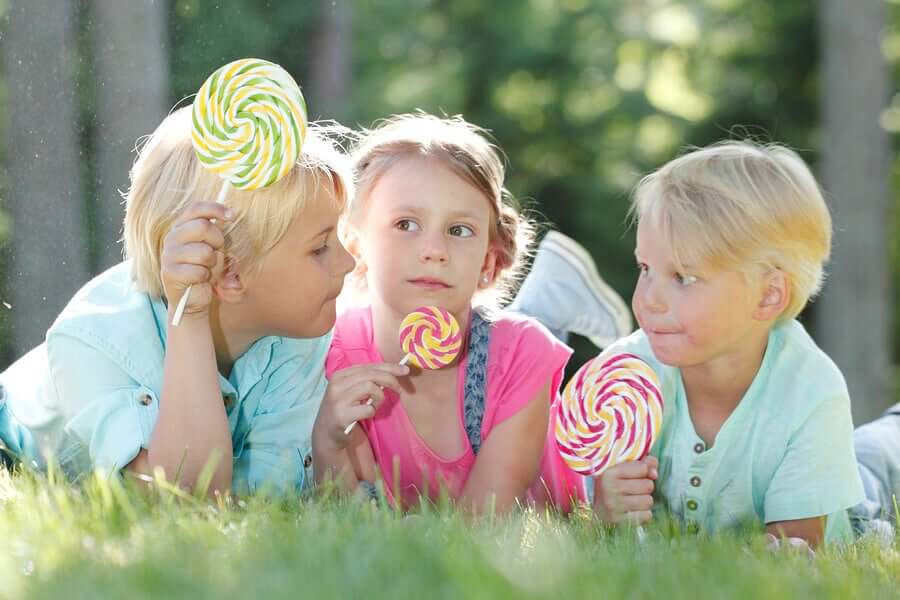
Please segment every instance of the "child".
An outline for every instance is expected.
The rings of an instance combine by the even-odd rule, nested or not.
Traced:
[[[532,235],[531,225],[518,214],[503,186],[504,168],[500,158],[478,129],[459,118],[443,119],[420,114],[394,117],[366,135],[354,156],[359,191],[348,213],[349,247],[357,259],[356,274],[371,305],[339,316],[327,365],[331,388],[340,389],[325,401],[313,430],[316,478],[337,477],[349,490],[382,477],[389,500],[406,508],[425,498],[436,501],[444,492],[467,510],[504,512],[527,499],[568,509],[571,498],[584,498],[583,479],[567,469],[548,438],[550,406],[557,401],[560,381],[571,350],[530,319],[492,311],[515,278]],[[411,311],[423,305],[438,305],[455,316],[465,334],[464,350],[452,365],[440,370],[411,369],[395,389],[385,381],[354,387],[345,380],[364,364],[398,363],[403,356],[398,337],[399,322]],[[343,431],[355,419],[362,419],[347,437]]]
[[[648,521],[651,491],[686,526],[710,531],[757,521],[775,536],[799,537],[813,544],[845,536],[850,529],[846,510],[863,499],[855,463],[849,397],[841,373],[794,318],[821,286],[824,263],[830,251],[831,219],[817,184],[802,159],[786,148],[745,143],[724,143],[683,155],[641,181],[634,196],[633,211],[638,223],[636,257],[640,275],[631,303],[641,329],[609,347],[608,352],[630,352],[645,358],[659,375],[666,404],[663,428],[653,451],[655,457],[611,468],[594,482],[594,508],[604,519]],[[531,298],[516,299],[540,320],[552,313],[562,330],[578,333],[591,329],[589,316],[562,315],[530,291]],[[558,268],[552,274],[533,271],[522,291],[542,289],[558,279]],[[574,295],[589,295],[589,285]]]
[[[208,462],[217,459],[210,490],[247,492],[258,488],[296,490],[308,482],[311,425],[325,391],[324,362],[335,317],[335,299],[354,262],[335,236],[338,219],[353,190],[348,159],[328,141],[319,127],[311,127],[297,165],[275,185],[256,191],[229,191],[225,206],[212,203],[224,181],[201,166],[191,145],[191,114],[188,106],[167,117],[144,146],[133,167],[124,227],[126,261],[97,276],[76,294],[47,333],[47,340],[1,374],[0,436],[12,454],[38,469],[53,461],[72,477],[95,468],[107,472],[123,469],[148,474],[158,466],[190,488]],[[171,326],[174,308],[190,284],[194,286],[181,325]]]

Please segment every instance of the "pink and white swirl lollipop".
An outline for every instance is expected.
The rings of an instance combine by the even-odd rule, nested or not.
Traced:
[[[583,475],[598,475],[615,464],[642,459],[648,454],[662,424],[663,400],[657,375],[645,361],[632,354],[599,355],[584,365],[566,387],[558,408],[555,432],[558,450],[571,469]]]

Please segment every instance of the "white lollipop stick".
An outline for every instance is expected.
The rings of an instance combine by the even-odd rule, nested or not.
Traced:
[[[193,285],[189,285],[179,301],[172,319],[172,325],[177,327],[180,323]],[[216,201],[217,204],[223,204],[226,196],[229,185],[226,180],[221,188]]]
[[[356,420],[349,425],[345,428],[344,433],[345,435],[349,435],[358,422]],[[413,356],[413,355],[408,353],[399,363],[400,367],[406,365]],[[370,406],[373,404],[373,400],[370,396],[365,403],[366,406]],[[378,386],[382,389],[384,387]]]

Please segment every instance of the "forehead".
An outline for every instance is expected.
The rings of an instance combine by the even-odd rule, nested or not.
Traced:
[[[371,203],[377,203],[384,209],[403,206],[437,210],[443,209],[464,211],[479,215],[489,216],[491,209],[489,201],[483,192],[457,173],[443,161],[434,157],[410,156],[403,158],[386,170],[375,183],[369,195]]]

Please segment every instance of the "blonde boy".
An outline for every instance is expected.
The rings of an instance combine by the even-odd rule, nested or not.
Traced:
[[[215,461],[211,489],[248,491],[260,488],[295,489],[306,484],[310,466],[310,430],[325,389],[324,362],[335,317],[334,301],[353,262],[336,238],[337,220],[352,192],[352,178],[344,157],[316,126],[311,127],[298,164],[279,182],[259,191],[229,191],[225,207],[212,202],[224,181],[201,167],[190,144],[190,108],[181,108],[163,121],[141,151],[133,167],[125,221],[125,261],[96,277],[77,293],[47,333],[47,340],[0,375],[4,401],[0,409],[0,436],[14,455],[39,469],[52,459],[73,476],[93,468],[151,473],[157,466],[189,488],[209,461]],[[181,325],[171,326],[175,306],[188,286],[194,285]]]

